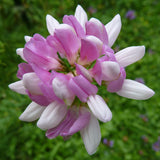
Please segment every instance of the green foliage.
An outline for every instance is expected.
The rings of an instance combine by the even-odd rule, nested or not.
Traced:
[[[155,152],[152,148],[152,144],[157,141],[160,131],[160,125],[159,121],[160,117],[160,89],[159,84],[160,74],[159,70],[160,58],[160,21],[159,16],[160,4],[160,0],[114,0],[110,1],[102,0],[91,1],[87,0],[61,0],[57,1],[51,0],[46,1],[40,0],[1,0],[0,7],[0,75],[0,136],[0,159],[4,160],[8,159],[13,160],[84,160],[102,160],[106,159],[117,160],[156,160],[160,159],[160,152]],[[17,66],[22,60],[16,55],[15,48],[23,48],[25,43],[23,39],[24,35],[33,36],[34,33],[41,33],[45,38],[48,34],[45,22],[45,15],[50,14],[61,22],[64,14],[73,14],[77,4],[81,4],[83,8],[87,11],[89,17],[95,17],[99,19],[105,24],[111,20],[113,16],[119,13],[122,19],[122,30],[113,48],[119,47],[121,49],[129,46],[138,45],[146,45],[146,54],[143,59],[126,68],[127,74],[127,78],[132,79],[139,77],[143,77],[147,86],[151,87],[156,93],[154,97],[146,101],[139,101],[123,98],[113,93],[108,93],[104,87],[100,88],[99,94],[104,97],[113,114],[112,120],[105,124],[101,122],[102,141],[104,137],[115,142],[112,148],[101,143],[96,153],[92,156],[88,155],[84,147],[82,139],[78,133],[72,136],[69,140],[65,141],[60,137],[50,140],[45,137],[45,132],[36,127],[36,123],[31,123],[21,122],[18,118],[19,116],[30,102],[28,98],[13,92],[8,89],[8,84],[18,80],[16,77]],[[135,10],[136,18],[131,20],[125,18],[125,14],[130,9]],[[149,139],[145,141],[141,138],[145,135]],[[142,118],[141,115],[144,115],[147,119]],[[94,9],[94,12],[91,12],[90,8]]]

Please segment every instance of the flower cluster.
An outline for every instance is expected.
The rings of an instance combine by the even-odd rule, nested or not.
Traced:
[[[101,140],[101,134],[98,120],[105,122],[110,121],[112,117],[112,114],[109,108],[101,96],[97,94],[99,85],[105,85],[108,92],[114,92],[121,96],[134,99],[148,99],[155,93],[149,88],[143,84],[132,80],[126,79],[125,67],[137,61],[143,57],[145,52],[145,46],[134,46],[126,48],[116,53],[111,48],[116,39],[117,38],[121,28],[121,22],[120,15],[116,15],[108,24],[104,25],[96,18],[91,18],[89,21],[86,13],[80,5],[78,5],[75,12],[75,15],[65,15],[63,18],[63,23],[61,24],[55,19],[49,15],[46,16],[47,27],[50,34],[46,39],[37,33],[33,37],[25,36],[26,43],[24,48],[18,48],[17,53],[25,62],[18,65],[19,69],[18,70],[17,76],[20,80],[9,85],[10,88],[18,93],[28,95],[32,101],[19,118],[20,120],[30,122],[38,119],[37,126],[43,130],[46,130],[46,136],[51,139],[58,136],[69,137],[79,131],[84,142],[85,148],[89,154],[94,154]]]

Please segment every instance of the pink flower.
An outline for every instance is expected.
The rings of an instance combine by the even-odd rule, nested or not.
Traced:
[[[107,91],[116,93],[121,96],[134,99],[149,99],[155,92],[143,84],[132,80],[126,79],[125,67],[139,60],[143,57],[145,50],[144,46],[138,46],[129,47],[115,53],[112,48],[111,48],[119,34],[121,27],[121,22],[120,15],[116,15],[108,24],[104,25],[96,18],[91,18],[89,21],[86,13],[80,5],[78,5],[75,12],[75,15],[65,15],[63,18],[63,23],[61,24],[54,18],[49,15],[46,16],[47,28],[50,34],[46,39],[37,33],[33,37],[25,36],[26,43],[24,47],[17,49],[17,53],[26,62],[19,64],[18,68],[17,76],[20,80],[8,86],[17,93],[28,95],[32,101],[19,118],[20,120],[30,122],[38,119],[37,126],[43,130],[46,130],[46,136],[51,139],[58,136],[69,137],[75,133],[80,131],[86,149],[89,154],[94,154],[100,142],[101,138],[100,128],[98,120],[105,122],[112,120],[112,113],[108,106],[100,95],[97,95],[98,90],[97,86],[102,84],[106,86]]]

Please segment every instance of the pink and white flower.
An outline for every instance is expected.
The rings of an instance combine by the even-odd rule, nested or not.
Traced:
[[[95,153],[101,139],[100,129],[98,120],[105,122],[112,120],[112,113],[108,106],[100,95],[97,95],[98,89],[97,85],[105,85],[108,92],[115,92],[119,95],[124,97],[141,100],[148,99],[154,95],[154,91],[143,84],[132,80],[126,79],[125,67],[139,60],[144,56],[145,50],[145,46],[135,46],[126,48],[116,53],[111,48],[119,34],[121,27],[121,20],[119,14],[114,17],[108,24],[104,25],[96,18],[91,18],[89,21],[86,13],[80,5],[78,5],[75,12],[75,15],[65,15],[63,18],[63,23],[61,24],[54,18],[50,15],[46,15],[47,28],[50,34],[46,39],[37,33],[33,37],[25,36],[26,43],[24,48],[18,48],[17,53],[26,62],[19,64],[18,68],[17,76],[20,80],[9,85],[10,89],[18,93],[28,95],[32,101],[19,118],[20,120],[30,122],[38,119],[37,126],[43,130],[46,130],[46,136],[51,139],[58,136],[69,137],[79,131],[84,142],[85,147],[88,153],[91,154]]]

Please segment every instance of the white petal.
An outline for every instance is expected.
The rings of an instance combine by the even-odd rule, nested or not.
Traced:
[[[91,22],[97,25],[99,29],[103,29],[103,26],[101,22],[96,18],[93,18],[93,17],[88,21]]]
[[[39,118],[43,111],[44,111],[45,107],[41,106],[34,102],[30,103],[23,113],[20,115],[19,119],[23,121],[29,122],[34,121]]]
[[[91,118],[89,123],[85,128],[80,131],[81,135],[82,138],[86,149],[88,153],[89,154],[91,155],[95,153],[99,144],[101,140],[101,134],[98,120],[92,115],[91,114]]]
[[[112,116],[112,114],[110,110],[107,105],[103,99],[103,98],[98,95],[93,95],[95,96],[90,95],[92,96],[89,96],[87,103],[92,112],[96,118],[103,122],[106,122],[111,120]]]
[[[42,95],[42,92],[39,86],[40,79],[39,79],[35,73],[31,72],[29,73],[27,73],[23,75],[23,83],[26,89],[28,89],[32,94],[41,95]]]
[[[50,34],[53,35],[55,30],[59,25],[59,22],[54,18],[50,15],[48,15],[47,14],[46,19],[47,28]]]
[[[58,78],[54,78],[52,82],[52,86],[55,94],[56,94],[56,96],[65,101],[67,105],[71,105],[73,101],[75,96],[74,95],[69,89],[67,86],[67,84],[63,81]]]
[[[79,68],[81,72],[81,74],[91,82],[92,82],[92,77],[90,73],[87,69],[80,65],[78,65]]]
[[[88,20],[88,19],[87,15],[83,8],[79,5],[78,5],[75,12],[75,16],[76,18],[79,22],[85,31],[85,24]]]
[[[44,130],[53,128],[57,126],[63,119],[66,114],[67,110],[67,107],[64,105],[57,103],[59,102],[54,102],[50,104],[49,104],[43,112],[39,120],[38,119],[37,125],[38,127]]]
[[[120,67],[118,63],[117,62],[109,61],[105,61],[101,63],[102,71],[102,75],[103,75],[109,79],[107,80],[113,80],[117,79],[120,73]]]
[[[85,37],[87,38],[86,39],[94,43],[97,47],[99,53],[101,53],[103,45],[103,42],[98,38],[94,36],[90,35]]]
[[[119,14],[117,14],[110,22],[105,25],[105,27],[107,31],[108,35],[109,43],[108,45],[111,47],[114,43],[118,36],[121,29],[121,24],[122,26],[121,22],[121,18]]]
[[[154,95],[154,91],[143,84],[133,80],[125,79],[121,90],[117,92],[118,95],[128,98],[140,100],[144,100],[149,98],[153,96]]]
[[[116,53],[115,56],[118,62],[121,66],[125,67],[139,60],[144,56],[145,52],[145,46],[131,46],[133,47],[128,47]]]
[[[25,61],[26,61],[23,54],[23,48],[20,48],[16,49],[17,56],[18,55]]]
[[[21,80],[10,84],[9,87],[10,89],[16,92],[21,94],[25,94],[26,96],[27,92],[26,94],[26,89],[23,84],[23,81]]]
[[[30,36],[24,36],[25,41],[28,42],[29,42],[32,37]]]
[[[76,36],[76,33],[73,27],[67,24],[61,24],[55,29],[60,30],[71,30]]]
[[[64,99],[68,92],[68,89],[64,82],[57,78],[54,78],[52,82],[52,86],[55,94],[56,94],[56,96],[62,99]]]

